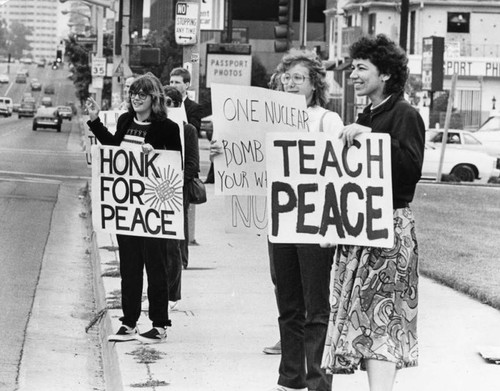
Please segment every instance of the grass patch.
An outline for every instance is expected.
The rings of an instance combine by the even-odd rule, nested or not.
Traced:
[[[412,205],[416,220],[420,259],[420,273],[493,307],[500,310],[500,256],[498,250],[498,239],[500,235],[500,225],[497,220],[500,215],[500,187],[488,186],[466,186],[442,184],[419,184]]]

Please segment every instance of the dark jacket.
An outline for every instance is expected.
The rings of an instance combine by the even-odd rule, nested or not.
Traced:
[[[184,165],[184,185],[185,185],[194,178],[197,177],[200,170],[199,157],[199,148],[198,135],[195,127],[188,123],[184,123],[184,154],[185,158]]]
[[[402,91],[400,94],[393,94],[388,101],[372,110],[370,104],[358,117],[357,123],[370,127],[374,133],[388,133],[391,138],[393,205],[394,209],[404,207],[413,200],[416,185],[420,178],[424,155],[425,135],[425,126],[421,117],[417,110],[404,99]]]
[[[153,122],[151,128],[147,133],[144,142],[152,145],[156,149],[160,149],[181,151],[181,144],[179,128],[176,123],[167,118],[161,121]],[[118,118],[116,132],[113,136],[98,118],[93,121],[86,121],[89,127],[101,144],[119,146],[123,140],[127,130],[128,130],[135,116],[128,112],[123,114]]]
[[[202,115],[202,106],[197,103],[191,100],[187,97],[184,101],[184,105],[186,113],[187,118],[187,122],[191,124],[196,128],[198,132],[200,131]]]

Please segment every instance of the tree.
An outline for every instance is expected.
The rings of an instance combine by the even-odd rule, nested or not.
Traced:
[[[145,42],[151,44],[152,47],[160,48],[161,64],[157,66],[153,66],[147,69],[158,77],[164,85],[168,83],[171,70],[182,65],[183,49],[175,41],[175,23],[171,23],[160,33],[155,31],[151,33],[145,38]]]
[[[70,67],[73,73],[72,79],[76,90],[75,94],[81,103],[85,101],[89,97],[88,88],[92,81],[91,74],[91,70],[89,64],[89,49],[77,42],[75,35],[71,35],[65,41],[65,49],[66,55],[70,63]]]
[[[20,23],[16,21],[11,23],[11,25],[8,34],[7,51],[15,58],[22,58],[24,50],[31,50],[30,44],[26,37],[27,35],[31,35],[32,33],[31,29]]]

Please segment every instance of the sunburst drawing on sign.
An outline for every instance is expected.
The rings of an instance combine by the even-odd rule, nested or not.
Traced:
[[[157,209],[158,211],[162,209],[167,209],[180,211],[182,207],[182,182],[180,174],[169,166],[167,168],[162,170],[159,177],[153,176],[153,178],[148,177],[148,183],[145,184],[146,188],[144,195],[147,197],[146,201],[151,207]]]

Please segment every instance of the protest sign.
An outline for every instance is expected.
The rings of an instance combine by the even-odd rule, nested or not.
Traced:
[[[183,220],[183,172],[180,152],[176,151],[155,150],[146,155],[139,150],[108,146],[101,146],[93,145],[92,150],[92,213],[94,228],[110,233],[137,236],[178,239],[184,239]]]
[[[110,110],[106,111],[99,111],[99,117],[101,121],[110,133],[114,134],[116,131],[116,127],[117,121],[120,115],[126,112],[125,110]],[[91,165],[91,146],[99,144],[98,140],[90,130],[86,124],[85,129],[85,148],[87,160],[87,164]],[[83,116],[83,120],[85,124],[89,119],[88,114],[87,116]]]
[[[287,93],[256,87],[213,84],[211,89],[214,132],[213,138],[219,141],[222,145],[223,153],[214,158],[215,195],[266,195],[267,178],[266,173],[265,138],[266,133],[273,131],[307,131],[308,118],[305,97],[301,95]]]
[[[320,243],[324,242],[381,247],[392,247],[394,242],[391,175],[390,135],[377,133],[361,136],[354,141],[354,145],[348,148],[341,139],[331,137],[323,133],[269,133],[266,138],[268,189],[269,241],[277,243]]]
[[[255,233],[267,236],[267,227],[268,223],[267,216],[267,204],[265,196],[238,196],[234,195],[225,197],[225,210],[229,212],[225,214],[225,231],[228,233]]]

